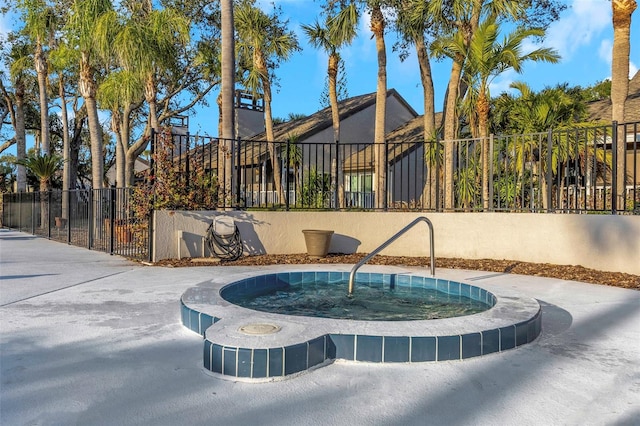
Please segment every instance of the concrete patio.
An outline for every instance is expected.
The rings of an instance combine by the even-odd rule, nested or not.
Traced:
[[[341,425],[604,425],[640,425],[640,292],[555,279],[465,271],[449,272],[463,279],[474,279],[474,284],[490,289],[506,288],[537,299],[543,307],[543,332],[537,340],[523,347],[470,360],[412,364],[382,364],[339,362],[289,380],[257,384],[228,381],[207,374],[202,366],[202,338],[180,325],[179,297],[186,289],[217,275],[252,270],[247,267],[166,268],[145,266],[119,258],[4,229],[0,233],[0,425],[130,425],[139,424],[170,425],[284,425],[332,424]],[[260,269],[281,270],[283,265]]]

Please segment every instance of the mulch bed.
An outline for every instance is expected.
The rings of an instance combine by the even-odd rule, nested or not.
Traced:
[[[571,266],[523,262],[504,260],[481,259],[477,260],[450,258],[436,258],[436,264],[438,268],[475,270],[547,277],[640,290],[640,276],[624,273],[600,271],[577,266]],[[188,258],[163,260],[155,264],[159,266],[172,267],[185,267],[215,265],[224,266],[255,266],[285,264],[355,264],[363,258],[366,254],[359,253],[346,255],[338,254],[329,254],[326,258],[314,259],[305,254],[245,256],[235,261],[220,261],[216,259],[194,259]],[[407,257],[378,255],[371,259],[367,264],[384,265],[424,266],[429,264],[429,257]]]

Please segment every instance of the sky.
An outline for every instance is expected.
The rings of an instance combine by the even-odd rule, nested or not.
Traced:
[[[610,0],[567,0],[568,9],[563,12],[559,20],[550,26],[543,46],[556,49],[561,56],[560,63],[554,64],[528,62],[520,75],[510,70],[495,78],[491,86],[491,95],[496,96],[507,90],[513,81],[525,81],[536,91],[563,83],[586,87],[611,77],[611,50],[613,39]],[[302,50],[280,65],[277,71],[279,87],[274,88],[272,107],[274,116],[284,118],[293,113],[309,115],[321,109],[320,99],[325,85],[327,62],[327,55],[309,45],[299,25],[313,23],[320,12],[320,2],[311,0],[280,0],[275,3],[282,8],[282,18],[289,20],[290,27],[297,35]],[[365,15],[361,19],[358,38],[349,46],[340,51],[345,62],[348,96],[355,96],[376,91],[377,78],[377,60],[374,40],[369,29],[369,17]],[[414,53],[402,63],[391,47],[397,38],[395,32],[389,30],[386,37],[387,47],[387,87],[395,89],[419,114],[423,114],[422,99],[422,90],[419,79],[419,67]],[[218,110],[215,101],[217,91],[209,94],[209,107],[199,109],[190,118],[190,133],[217,135]],[[432,60],[432,71],[434,79],[436,110],[441,110],[451,67],[450,61],[437,62]],[[630,77],[636,73],[640,66],[640,13],[637,9],[633,16],[631,32]],[[0,17],[0,32],[4,33],[15,24],[10,17]],[[272,9],[272,0],[258,0],[265,12]],[[532,41],[525,44],[531,49],[536,48]],[[106,113],[102,118],[108,122]]]

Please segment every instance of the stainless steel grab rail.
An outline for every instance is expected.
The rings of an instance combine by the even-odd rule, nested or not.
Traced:
[[[352,295],[354,290],[354,279],[357,270],[373,257],[418,223],[422,221],[426,222],[429,228],[430,244],[430,271],[432,276],[435,276],[435,267],[434,244],[434,237],[433,226],[430,220],[423,216],[417,218],[394,235],[366,256],[352,268],[349,278],[348,295]]]

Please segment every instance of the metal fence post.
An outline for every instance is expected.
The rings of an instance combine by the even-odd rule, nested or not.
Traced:
[[[87,228],[88,234],[88,249],[91,249],[93,245],[94,231],[95,224],[94,223],[94,210],[96,207],[94,204],[94,198],[93,189],[88,189],[88,221]]]
[[[335,141],[336,154],[335,152],[335,162],[336,166],[335,171],[335,180],[336,184],[334,190],[334,210],[340,210],[340,193],[339,189],[341,184],[342,184],[339,179],[340,175],[339,171],[341,166],[340,167],[339,148],[339,141],[337,138]]]
[[[547,160],[546,169],[546,182],[547,190],[545,195],[547,200],[547,212],[553,212],[552,203],[552,193],[553,189],[552,174],[552,148],[553,136],[552,129],[549,129],[547,136],[547,155],[546,162]]]
[[[109,254],[113,255],[114,253],[115,216],[116,208],[116,189],[114,185],[109,188],[109,196],[110,200],[109,211],[109,224],[110,222],[109,231]]]
[[[236,193],[236,207],[239,208],[241,203],[241,182],[242,178],[241,161],[241,138],[242,137],[238,136],[235,144],[236,148],[236,189],[235,187]]]
[[[384,211],[388,211],[388,203],[390,191],[389,190],[389,173],[388,150],[388,142],[386,138],[384,140],[384,164],[385,176],[384,183],[385,187],[384,191],[383,208]]]
[[[290,138],[287,138],[286,143],[285,150],[286,148],[285,157],[285,168],[284,166],[285,174],[285,190],[283,191],[285,199],[285,211],[289,211],[289,171],[290,157],[289,159],[290,151],[289,153],[290,147]]]
[[[51,240],[51,196],[52,192],[49,188],[46,193],[46,212],[47,234],[47,238]]]
[[[618,135],[618,122],[613,120],[612,125],[612,142],[611,146],[612,150],[612,188],[611,211],[612,214],[617,214],[617,200],[618,194],[617,185],[618,181],[617,177],[618,171],[618,157],[617,153]]]
[[[493,159],[494,153],[494,142],[495,142],[493,133],[491,133],[489,143],[489,180],[488,184],[489,194],[489,201],[488,199],[489,212],[494,210],[494,177],[494,163]]]

